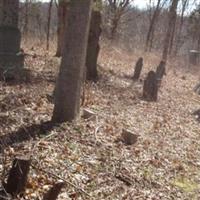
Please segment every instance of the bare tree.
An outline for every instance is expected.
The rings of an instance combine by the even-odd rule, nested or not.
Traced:
[[[174,35],[174,31],[176,20],[177,12],[177,8],[179,0],[171,0],[171,4],[169,14],[168,21],[168,25],[166,34],[164,42],[164,46],[163,50],[162,59],[163,61],[167,61],[168,56],[169,52],[170,42],[174,36],[173,33]]]
[[[123,16],[131,2],[133,1],[131,0],[107,0],[108,2],[108,19],[109,33],[109,37],[110,39],[114,39],[116,33],[118,28],[121,17]]]
[[[51,14],[53,2],[53,0],[50,0],[48,11],[48,15],[47,26],[47,44],[46,49],[49,50],[49,42],[50,30],[51,18]]]
[[[182,31],[184,23],[184,18],[185,12],[187,8],[189,1],[190,0],[181,0],[181,5],[182,3],[181,7],[181,11],[180,22],[177,33],[176,39],[176,43],[174,53],[174,55],[178,55],[177,54],[181,46],[182,42],[182,38],[181,34],[182,36]]]
[[[55,104],[52,119],[53,122],[60,123],[67,121],[71,121],[75,119],[79,114],[80,107],[80,103],[81,89],[83,81],[83,75],[85,67],[86,55],[87,44],[88,40],[89,28],[92,6],[92,0],[71,0],[69,3],[70,12],[69,13],[67,22],[70,28],[66,30],[65,35],[65,41],[63,54],[59,73],[56,86],[55,97]]]
[[[145,47],[145,51],[151,51],[151,49],[153,44],[153,40],[155,28],[156,21],[159,15],[160,9],[161,0],[158,0],[157,3],[155,10],[152,17],[150,21],[150,24],[149,29],[147,35]]]

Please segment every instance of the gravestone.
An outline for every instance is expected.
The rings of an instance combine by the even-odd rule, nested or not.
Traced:
[[[166,70],[165,65],[166,67],[166,62],[165,61],[161,61],[156,70],[157,81],[158,87],[160,87],[162,80],[163,76],[166,74]]]
[[[157,101],[158,88],[157,81],[157,77],[155,72],[154,71],[150,71],[147,76],[147,77],[144,82],[143,91],[143,99],[147,100],[148,101]]]
[[[23,67],[24,59],[24,55],[20,51],[21,34],[19,29],[18,28],[18,19],[19,5],[19,1],[17,0],[1,0],[0,3],[0,79],[15,78],[20,71]]]
[[[137,62],[135,66],[135,69],[134,74],[132,78],[134,80],[138,80],[140,76],[143,65],[143,59],[144,58],[140,57]]]
[[[199,95],[200,95],[200,83],[199,83],[195,86],[194,91],[195,92]]]
[[[190,50],[189,53],[189,64],[194,65],[198,65],[199,64],[200,52],[196,50]]]

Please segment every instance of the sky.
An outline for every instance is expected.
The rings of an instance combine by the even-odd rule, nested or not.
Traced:
[[[139,8],[145,8],[147,3],[149,0],[134,0],[134,5],[135,5]],[[49,2],[49,0],[39,0],[45,2]],[[21,1],[22,1],[23,0],[21,0]]]

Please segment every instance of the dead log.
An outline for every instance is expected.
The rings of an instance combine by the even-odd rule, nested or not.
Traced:
[[[6,192],[12,195],[13,196],[15,196],[19,194],[22,194],[25,190],[26,185],[29,171],[31,163],[31,161],[29,157],[22,156],[24,157],[16,157],[13,162],[12,167],[9,172],[8,179],[7,178],[7,183],[5,183],[5,188]]]
[[[156,73],[154,71],[150,71],[147,76],[147,77],[144,82],[143,91],[143,99],[147,100],[148,101],[157,101],[158,90],[157,79]]]
[[[140,57],[137,62],[135,66],[135,69],[134,74],[132,78],[134,80],[138,80],[140,76],[143,65],[143,59],[144,58]]]
[[[56,200],[61,190],[65,184],[64,182],[61,182],[57,183],[44,195],[43,200]]]

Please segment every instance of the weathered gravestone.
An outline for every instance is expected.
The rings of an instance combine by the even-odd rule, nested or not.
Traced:
[[[15,78],[15,77],[23,66],[24,60],[24,56],[20,51],[21,34],[18,28],[18,20],[19,4],[19,0],[1,0],[0,3],[0,77],[1,79],[6,78]]]
[[[189,64],[192,65],[198,65],[199,64],[200,52],[196,50],[190,50],[189,53]]]
[[[165,61],[161,61],[157,68],[156,72],[157,80],[158,87],[160,87],[162,80],[163,77],[166,73],[166,68],[165,70],[166,62]]]
[[[86,64],[86,69],[87,67],[86,74],[86,79],[89,80],[96,81],[98,77],[97,66],[97,61],[100,48],[99,41],[99,40],[101,33],[101,15],[100,11],[93,11],[92,14],[91,18],[89,35],[87,51]]]
[[[141,56],[136,63],[135,68],[134,74],[132,78],[134,80],[138,80],[140,76],[143,65],[143,59]]]
[[[198,83],[194,88],[194,92],[196,92],[199,96],[200,94],[200,83]]]
[[[154,71],[150,71],[147,76],[147,77],[144,82],[143,91],[143,99],[147,100],[148,101],[157,101],[158,88],[157,81],[157,77],[155,72]]]

